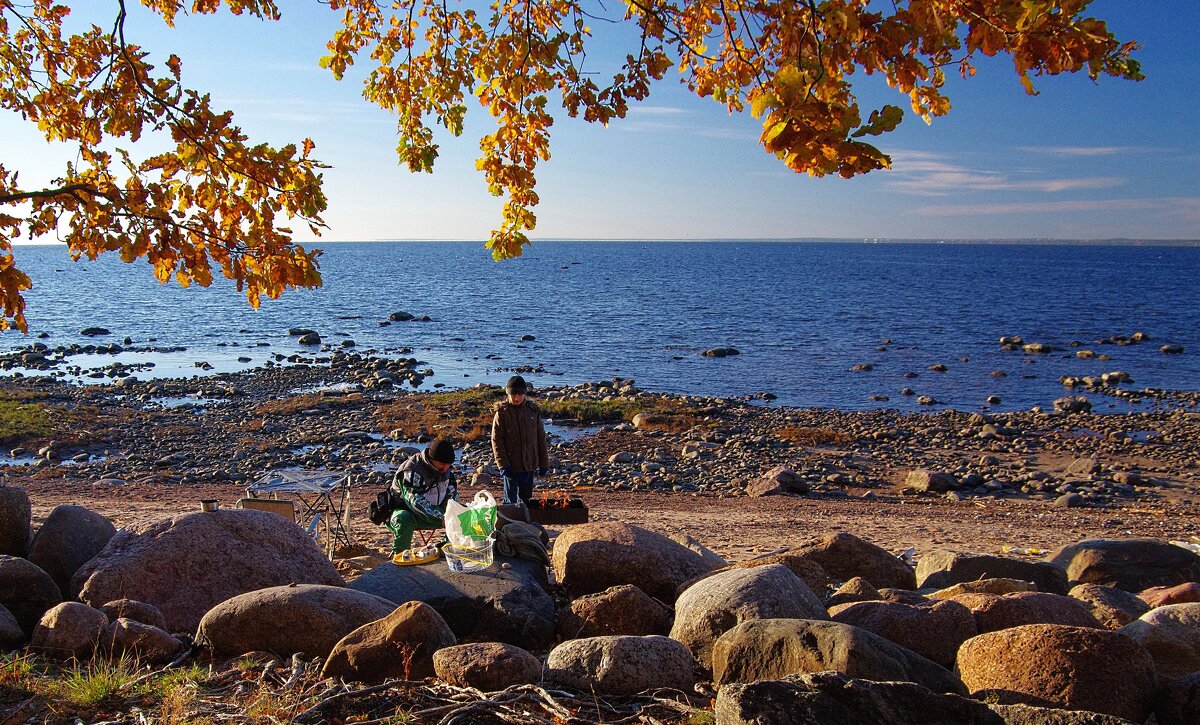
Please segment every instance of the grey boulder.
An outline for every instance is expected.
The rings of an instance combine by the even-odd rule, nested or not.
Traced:
[[[1194,725],[1200,721],[1200,671],[1173,680],[1160,689],[1154,708],[1158,725]]]
[[[410,601],[420,601],[429,604],[441,615],[459,640],[489,640],[505,642],[529,649],[543,649],[554,641],[555,602],[540,584],[545,572],[540,564],[526,559],[497,557],[494,566],[482,571],[473,573],[452,572],[445,565],[399,566],[389,563],[378,566],[351,582],[349,588],[373,594],[400,604]],[[499,566],[507,562],[511,568],[506,570]]]
[[[707,577],[683,592],[676,602],[675,620],[669,636],[684,644],[702,667],[709,669],[713,644],[722,634],[742,622],[757,619],[829,619],[824,606],[803,581],[782,564],[773,564],[768,566],[727,570]]]
[[[668,688],[690,692],[694,685],[693,658],[685,646],[673,639],[660,636],[608,636],[572,640],[561,644],[551,651],[546,661],[547,677],[561,686],[602,695],[627,696],[653,689]]]

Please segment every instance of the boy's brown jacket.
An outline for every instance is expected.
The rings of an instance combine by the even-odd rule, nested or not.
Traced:
[[[528,472],[549,468],[549,461],[546,436],[539,408],[533,401],[527,399],[521,406],[514,406],[506,400],[497,404],[491,432],[491,442],[496,465],[512,472]]]

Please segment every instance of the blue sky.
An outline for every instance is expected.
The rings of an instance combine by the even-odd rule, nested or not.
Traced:
[[[1097,239],[1200,239],[1200,143],[1196,142],[1194,114],[1200,106],[1200,58],[1192,48],[1200,14],[1198,0],[1095,0],[1089,12],[1108,21],[1121,40],[1138,40],[1146,80],[1138,83],[1102,77],[1095,85],[1083,75],[1038,79],[1039,97],[1026,97],[1006,58],[980,63],[978,75],[968,81],[952,78],[948,88],[954,110],[928,127],[909,113],[899,130],[876,141],[894,160],[894,169],[848,180],[792,174],[757,145],[759,123],[748,115],[732,116],[711,101],[693,97],[669,73],[645,102],[608,128],[563,117],[553,126],[552,159],[539,167],[538,239],[581,238],[691,239],[819,237],[945,239],[1022,238]],[[279,24],[227,15],[181,18],[173,31],[139,8],[126,24],[127,37],[164,59],[172,51],[183,57],[184,82],[231,109],[251,137],[279,145],[310,137],[317,143],[314,155],[333,166],[325,175],[330,204],[324,241],[395,239],[484,239],[497,223],[500,200],[490,196],[474,165],[479,137],[491,127],[485,112],[473,107],[463,137],[444,139],[435,174],[412,174],[395,163],[394,120],[361,100],[356,80],[337,82],[316,65],[337,20],[322,4],[287,2]],[[0,157],[29,186],[53,178],[69,154],[41,143],[35,132],[10,113],[0,115]],[[859,97],[908,107],[905,100],[871,78]],[[619,50],[616,37],[598,37],[593,59]]]

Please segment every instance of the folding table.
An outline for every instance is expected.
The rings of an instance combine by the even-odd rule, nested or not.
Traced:
[[[246,488],[247,495],[253,498],[280,498],[281,494],[295,502],[301,525],[306,525],[309,534],[316,537],[319,529],[323,528],[326,554],[330,557],[339,546],[351,544],[349,513],[350,495],[349,475],[343,472],[326,470],[281,469],[267,473]]]

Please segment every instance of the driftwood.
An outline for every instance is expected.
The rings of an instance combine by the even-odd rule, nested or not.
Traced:
[[[610,725],[672,725],[685,723],[711,706],[710,692],[648,691],[631,697],[609,698],[529,684],[517,685],[495,692],[455,686],[432,679],[421,681],[395,679],[371,686],[320,677],[321,659],[307,661],[296,655],[287,666],[276,661],[260,664],[244,661],[228,669],[183,682],[182,689],[158,702],[147,703],[143,690],[147,684],[184,664],[190,653],[185,653],[168,665],[130,679],[120,687],[118,697],[128,698],[123,705],[109,699],[104,707],[104,725],[153,725],[201,720],[232,725],[283,723],[310,725],[351,721],[359,725],[379,725],[403,722],[424,725],[594,725],[600,722]],[[48,712],[46,703],[37,696],[0,708],[0,725],[15,724]]]

